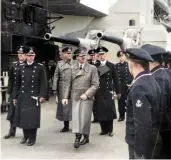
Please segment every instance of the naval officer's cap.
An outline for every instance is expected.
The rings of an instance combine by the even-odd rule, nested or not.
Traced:
[[[23,47],[22,45],[18,47],[17,53],[20,54],[25,54],[24,51],[24,45]]]
[[[117,53],[117,57],[119,57],[126,54],[124,51],[118,51]]]
[[[82,56],[86,56],[88,51],[87,52],[87,48],[83,47],[79,47],[79,48],[75,50],[74,55],[82,57]]]
[[[26,55],[36,55],[35,48],[31,47],[28,47],[27,45],[27,51]]]
[[[107,53],[109,51],[106,47],[100,46],[99,46],[96,51],[97,51],[98,55],[99,54]]]
[[[70,46],[65,46],[62,48],[62,52],[67,52],[71,53],[72,51],[72,47]]]
[[[148,52],[143,49],[133,48],[128,48],[126,51],[126,55],[129,59],[138,60],[149,62],[153,62],[154,60],[153,59]]]
[[[98,52],[94,49],[92,49],[88,51],[89,56],[90,55],[93,55],[97,53]]]

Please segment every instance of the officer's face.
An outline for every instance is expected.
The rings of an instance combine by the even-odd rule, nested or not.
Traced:
[[[97,59],[97,54],[90,54],[90,57],[92,61],[98,60]]]
[[[120,62],[122,62],[126,61],[126,58],[124,54],[121,54],[119,58],[120,60]]]
[[[77,59],[79,63],[85,63],[87,60],[86,56],[78,56]]]
[[[25,61],[26,59],[26,55],[24,54],[20,54],[19,52],[18,57],[19,61]]]
[[[72,58],[72,52],[66,52],[65,51],[64,56],[66,60],[71,60]]]
[[[29,63],[32,63],[34,61],[35,57],[35,55],[27,55],[27,57],[26,58]]]
[[[107,56],[107,54],[103,53],[99,53],[99,59],[102,61],[106,60]]]

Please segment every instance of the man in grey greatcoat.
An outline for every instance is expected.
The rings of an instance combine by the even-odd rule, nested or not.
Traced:
[[[71,121],[72,117],[72,107],[70,99],[70,97],[69,96],[69,101],[68,105],[63,105],[62,102],[63,93],[66,81],[68,80],[68,76],[70,71],[72,60],[72,47],[68,46],[65,46],[62,50],[62,54],[63,60],[59,61],[56,67],[54,75],[53,86],[52,90],[56,96],[57,105],[57,109],[56,118],[61,121],[64,121],[64,128],[59,132],[65,132],[69,131],[69,121]]]
[[[74,145],[75,148],[79,148],[79,145],[83,145],[87,143],[89,143],[89,138],[91,122],[91,118],[94,99],[94,96],[99,86],[99,81],[98,74],[97,70],[95,66],[91,65],[87,62],[87,49],[83,47],[84,48],[78,48],[75,53],[77,56],[77,60],[78,62],[73,64],[71,68],[71,74],[70,78],[66,84],[63,97],[62,103],[64,104],[68,104],[68,99],[70,91],[71,91],[72,106],[73,106],[72,111],[72,122],[73,120],[72,132],[76,134],[76,137]],[[80,142],[82,135],[84,135],[84,139]]]

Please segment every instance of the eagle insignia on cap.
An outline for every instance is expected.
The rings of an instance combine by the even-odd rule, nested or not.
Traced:
[[[104,51],[102,50],[104,49],[100,49],[100,52]]]
[[[69,49],[68,48],[68,52],[71,52],[73,50]]]
[[[18,50],[21,52],[23,52],[23,48],[22,47]]]

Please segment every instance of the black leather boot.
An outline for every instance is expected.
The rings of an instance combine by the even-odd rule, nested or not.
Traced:
[[[21,141],[19,142],[22,144],[26,143],[28,138],[29,137],[23,137]]]
[[[75,138],[74,148],[79,148],[80,144],[80,140],[82,136],[81,134],[76,134],[76,140]]]
[[[80,142],[80,145],[84,145],[88,143],[89,143],[89,136],[88,135],[84,135],[84,139]]]
[[[5,138],[3,139],[8,139],[12,137],[15,137],[15,133],[9,133],[3,137]]]
[[[69,130],[69,121],[64,121],[64,128],[59,132],[68,132]]]

